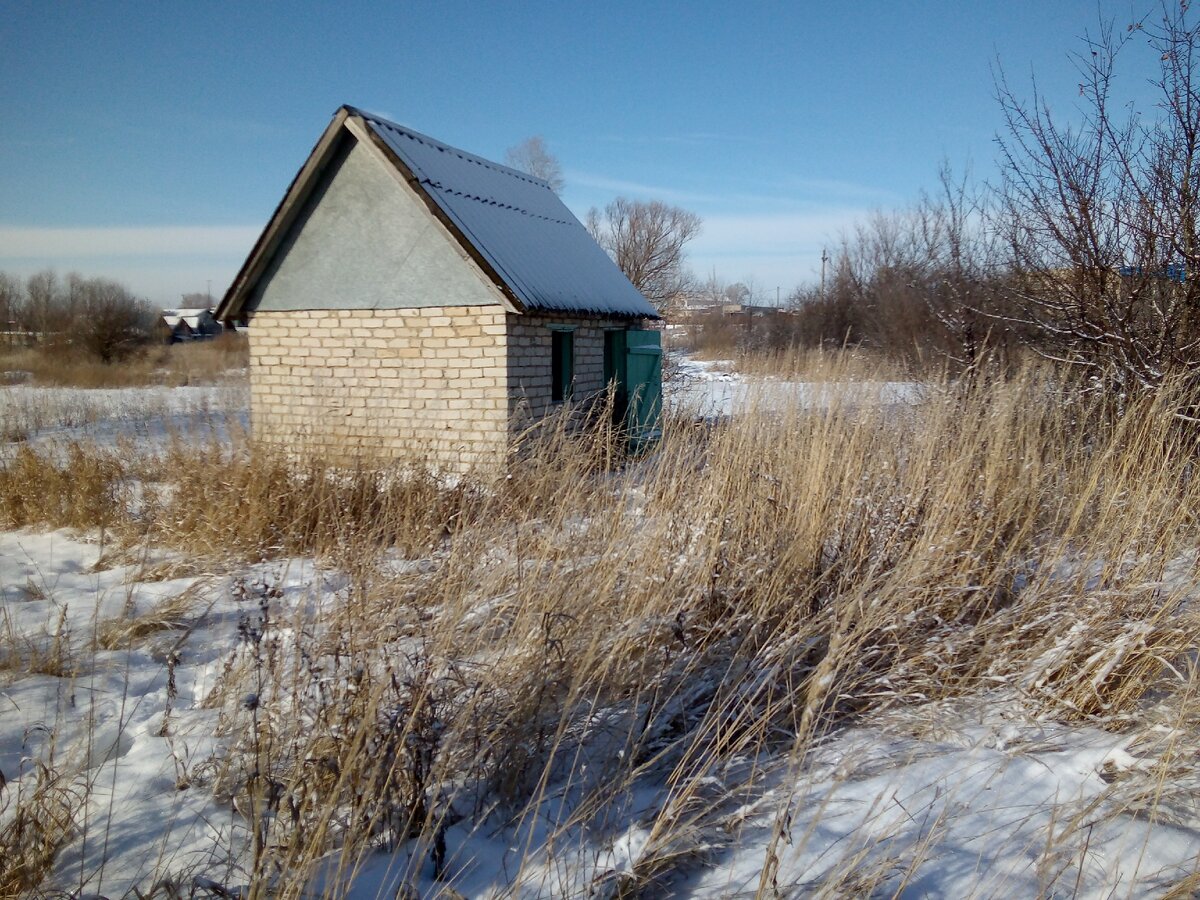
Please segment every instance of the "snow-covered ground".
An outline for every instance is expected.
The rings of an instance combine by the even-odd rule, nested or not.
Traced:
[[[68,389],[22,386],[0,387],[0,448],[22,442],[37,444],[60,443],[83,439],[110,447],[122,438],[159,447],[174,435],[209,433],[224,441],[230,427],[245,427],[248,422],[248,389],[244,383],[217,386],[104,389]],[[850,384],[774,379],[749,378],[737,373],[729,360],[700,361],[685,356],[673,358],[674,372],[663,388],[670,407],[698,418],[723,419],[747,409],[825,408],[833,404],[869,405],[910,403],[921,399],[921,385],[911,382],[857,382]]]
[[[837,872],[880,878],[888,893],[944,897],[1061,895],[1150,897],[1198,869],[1200,842],[1196,809],[1147,814],[1133,799],[1154,796],[1153,757],[1130,749],[1130,737],[1028,717],[1015,696],[995,695],[964,706],[912,709],[831,737],[806,759],[756,759],[757,789],[707,818],[689,835],[688,862],[670,885],[679,897],[753,896],[769,862],[768,876],[785,895],[805,894]],[[188,561],[161,552],[113,566],[97,544],[62,531],[0,533],[3,611],[0,627],[7,639],[70,672],[7,673],[0,689],[0,767],[13,793],[32,777],[35,760],[53,755],[87,797],[82,831],[59,858],[51,888],[117,897],[166,873],[238,885],[247,836],[239,816],[206,788],[219,755],[218,711],[207,699],[238,645],[238,628],[250,608],[227,574],[172,575]],[[349,892],[355,897],[394,896],[401,873],[421,872],[418,888],[430,897],[450,885],[463,896],[586,896],[635,872],[646,855],[663,852],[652,827],[675,803],[664,772],[635,784],[602,820],[556,829],[576,798],[565,784],[549,784],[538,817],[515,826],[499,818],[449,828],[445,880],[434,882],[431,862],[408,859],[414,845],[367,858]],[[343,581],[306,559],[248,568],[243,579],[273,579],[277,619],[286,620],[303,606],[332,602]],[[115,622],[156,622],[150,639],[124,644],[119,634],[96,646],[97,634],[115,634]],[[733,766],[713,779],[713,795],[735,795],[749,774]]]
[[[687,833],[686,845],[666,846],[654,825],[681,815],[666,770],[650,772],[596,818],[562,827],[580,797],[565,783],[548,783],[537,815],[515,823],[495,814],[447,830],[444,879],[435,882],[427,847],[410,844],[365,858],[347,892],[354,897],[397,896],[401,878],[412,878],[420,896],[488,897],[614,896],[623,877],[643,873],[650,858],[670,856],[676,864],[668,887],[676,897],[803,896],[832,885],[840,896],[856,896],[863,884],[879,893],[912,897],[1155,897],[1200,869],[1200,810],[1170,801],[1173,792],[1196,791],[1159,768],[1173,733],[1169,720],[1140,733],[1160,735],[1162,744],[1033,716],[1017,694],[999,693],[952,705],[906,707],[828,737],[802,759],[781,755],[736,762],[710,776],[712,807]],[[0,645],[9,649],[11,665],[0,669],[0,828],[13,811],[12,801],[35,785],[38,762],[52,759],[83,803],[80,822],[44,890],[118,897],[170,873],[187,885],[244,885],[249,840],[242,816],[210,789],[223,752],[213,691],[239,650],[241,627],[257,607],[236,584],[270,584],[274,621],[288,621],[336,602],[345,580],[310,559],[276,560],[230,572],[198,572],[195,561],[158,549],[119,559],[91,535],[25,529],[0,533]],[[178,430],[244,420],[244,400],[224,389],[154,389],[139,397],[126,392],[63,392],[57,417],[29,423],[25,441],[48,442],[79,436],[153,444]],[[673,402],[704,415],[726,415],[763,389],[717,365],[691,366]],[[818,403],[828,388],[781,381],[764,394],[783,402]],[[45,400],[26,387],[0,390],[0,417],[15,416]],[[918,388],[904,383],[862,388],[876,402],[912,402]],[[333,864],[314,896],[341,878]],[[1192,759],[1194,746],[1171,750]]]
[[[921,385],[913,382],[870,382],[836,383],[747,377],[737,373],[731,360],[698,360],[682,356],[677,360],[672,378],[664,384],[664,395],[667,403],[677,411],[694,417],[712,420],[728,418],[748,409],[775,412],[798,408],[823,409],[836,405],[845,406],[908,404],[918,401],[922,394]]]
[[[36,444],[59,443],[82,439],[109,447],[122,439],[161,445],[171,436],[215,430],[223,440],[229,426],[235,423],[244,427],[248,419],[249,388],[242,382],[233,385],[104,389],[46,388],[21,385],[0,388],[0,449],[23,441]]]
[[[852,857],[865,872],[896,859],[906,863],[884,882],[914,896],[1034,896],[1048,885],[1045,850],[1059,830],[1083,814],[1097,822],[1056,850],[1068,894],[1078,878],[1085,896],[1149,896],[1195,869],[1200,845],[1195,822],[1148,821],[1134,809],[1114,816],[1108,807],[1121,803],[1121,777],[1153,763],[1128,753],[1128,737],[1027,718],[1013,697],[991,697],[976,708],[917,711],[837,735],[797,767],[785,758],[764,763],[774,770],[758,795],[716,817],[694,838],[696,862],[676,887],[682,896],[721,897],[753,894],[770,854],[776,883],[790,890],[821,882]],[[182,561],[163,553],[122,565],[105,564],[99,545],[62,532],[24,531],[0,534],[4,632],[46,659],[58,653],[72,674],[17,674],[0,690],[0,769],[12,784],[29,775],[33,760],[53,752],[87,785],[90,840],[75,840],[57,865],[54,887],[114,895],[164,871],[200,873],[224,884],[238,881],[233,862],[245,837],[236,815],[204,789],[203,769],[213,763],[217,711],[204,703],[225,661],[234,651],[246,601],[235,599],[229,575],[168,576]],[[456,826],[448,831],[448,882],[468,898],[500,894],[520,872],[520,893],[529,897],[579,893],[634,869],[655,838],[648,827],[673,800],[665,784],[644,783],[631,788],[621,816],[599,825],[558,832],[551,826],[565,800],[551,784],[540,820],[520,828]],[[341,585],[304,559],[275,565],[281,574],[278,616]],[[353,896],[394,895],[387,874],[409,869],[403,852],[370,859],[356,882]],[[134,647],[95,647],[94,637],[113,622],[158,620],[161,634]],[[440,888],[427,864],[422,886],[432,894]],[[531,845],[535,850],[522,867],[518,859]]]
[[[60,531],[41,533],[24,530],[0,534],[0,570],[3,574],[0,639],[34,664],[14,659],[11,673],[0,673],[0,767],[11,795],[30,788],[37,761],[53,759],[76,796],[87,798],[80,820],[87,826],[57,862],[53,888],[121,896],[162,869],[218,862],[234,827],[232,817],[201,791],[178,789],[179,779],[213,752],[214,713],[200,708],[208,666],[228,653],[236,626],[236,612],[221,602],[217,584],[200,576],[142,580],[154,560],[114,566],[105,563],[99,545]],[[176,607],[156,639],[123,647],[117,636],[106,650],[95,639],[121,621],[144,618],[166,604]],[[166,737],[160,736],[168,706],[168,661],[174,652],[181,655],[174,672],[175,706],[182,712]]]
[[[822,888],[839,896],[864,896],[864,885],[874,885],[871,896],[940,897],[1155,897],[1197,870],[1200,845],[1194,820],[1187,826],[1130,810],[1114,813],[1125,801],[1113,780],[1144,763],[1124,752],[1127,739],[1093,729],[1011,718],[1013,706],[992,702],[982,722],[983,708],[938,711],[954,723],[943,722],[940,741],[896,734],[894,722],[839,734],[799,767],[777,760],[763,790],[689,835],[689,844],[679,848],[693,860],[660,889],[672,896],[709,898],[752,897],[764,883],[767,896],[807,896]],[[648,783],[631,790],[620,815],[586,827],[557,830],[551,824],[562,799],[551,787],[543,818],[523,829],[451,829],[446,838],[451,853],[446,882],[464,896],[596,896],[665,848],[656,842],[652,824],[670,810],[671,794],[663,783]],[[364,867],[350,895],[361,899],[393,895],[409,860],[380,855]],[[420,887],[430,897],[440,888],[426,864]],[[715,784],[716,793],[737,785]],[[534,847],[522,866],[519,856]]]

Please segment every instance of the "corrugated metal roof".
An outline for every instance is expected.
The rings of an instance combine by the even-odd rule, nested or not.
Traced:
[[[621,317],[657,317],[657,313],[544,181],[465,152],[371,114],[352,109],[397,156],[442,211],[530,312],[575,313]]]

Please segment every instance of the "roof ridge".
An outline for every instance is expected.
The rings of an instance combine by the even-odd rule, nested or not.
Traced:
[[[356,115],[382,126],[396,131],[411,139],[446,152],[452,153],[466,162],[474,163],[491,170],[552,190],[545,180],[509,166],[504,165],[453,146],[410,128],[373,113],[346,104],[344,108],[352,115]]]
[[[529,217],[552,223],[570,226],[574,221],[535,213],[525,207],[503,202],[477,193],[472,193],[452,188],[438,181],[429,178],[420,179],[436,189],[446,193],[483,203],[487,203],[504,209],[513,211]]]

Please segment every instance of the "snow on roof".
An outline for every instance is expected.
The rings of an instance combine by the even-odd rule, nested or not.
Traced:
[[[545,181],[457,149],[385,119],[350,108],[386,144],[448,218],[529,310],[637,317],[657,317],[657,313],[608,256]]]
[[[658,314],[544,181],[454,148],[398,124],[348,106],[342,106],[294,180],[214,314],[220,321],[235,318],[262,277],[302,204],[316,186],[340,139],[348,131],[371,146],[426,200],[432,212],[520,311],[592,315],[619,318],[659,318]]]
[[[211,311],[206,308],[179,308],[162,310],[162,318],[166,325],[173,329],[177,327],[181,320],[194,330],[202,329],[205,320],[212,317]]]

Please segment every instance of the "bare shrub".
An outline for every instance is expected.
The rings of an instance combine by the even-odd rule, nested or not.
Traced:
[[[1120,29],[1110,20],[1086,37],[1074,61],[1079,72],[1082,119],[1070,125],[1051,113],[1050,102],[1034,86],[1026,99],[1000,73],[996,90],[1007,121],[1000,145],[1003,179],[997,194],[996,228],[1007,253],[1007,294],[1016,310],[1006,320],[1032,331],[1045,353],[1120,391],[1153,389],[1172,376],[1200,369],[1200,287],[1195,275],[1200,266],[1194,161],[1200,149],[1200,108],[1196,67],[1200,54],[1200,28],[1186,4],[1164,4],[1159,22],[1139,21]],[[1156,103],[1153,109],[1119,109],[1112,95],[1120,61],[1141,42],[1157,62]]]

